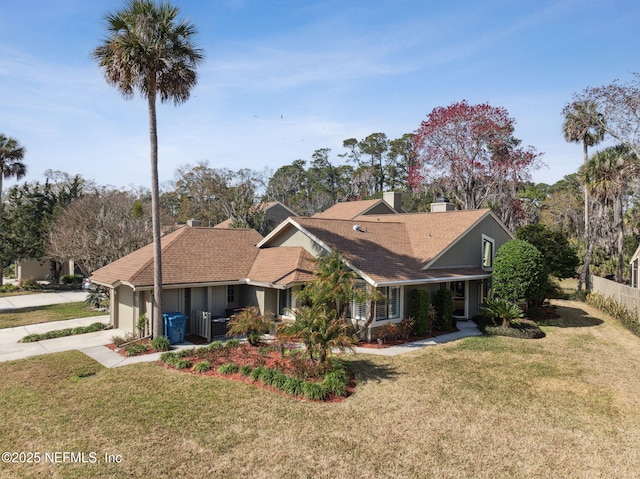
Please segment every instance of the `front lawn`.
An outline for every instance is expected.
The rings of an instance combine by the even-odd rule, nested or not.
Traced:
[[[91,308],[88,308],[84,302],[73,302],[66,303],[17,309],[0,312],[0,328],[5,328],[56,321],[97,316],[103,316],[107,313],[103,311],[97,311]]]
[[[0,478],[18,477],[111,478],[129,477],[376,478],[535,478],[636,477],[640,467],[640,380],[640,339],[591,307],[576,302],[558,301],[561,318],[542,327],[547,337],[532,342],[502,337],[473,337],[395,357],[352,354],[342,356],[344,363],[356,374],[357,390],[339,404],[301,401],[247,384],[196,373],[189,374],[151,362],[107,370],[77,351],[0,363],[0,410],[2,414],[0,441],[1,451],[48,451],[95,452],[101,463],[1,464]],[[106,462],[105,455],[120,462]]]

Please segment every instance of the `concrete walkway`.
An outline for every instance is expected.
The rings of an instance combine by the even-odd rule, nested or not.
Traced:
[[[479,330],[474,322],[470,320],[464,321],[457,321],[457,327],[459,331],[442,335],[436,337],[389,347],[387,348],[366,348],[358,347],[354,348],[357,353],[387,356],[395,356],[407,353],[426,347],[442,344],[466,337],[475,336],[481,336],[483,333]]]
[[[95,322],[109,323],[109,315],[99,316],[0,329],[0,363],[45,354],[73,350],[79,350],[108,368],[123,366],[143,362],[157,361],[162,353],[156,353],[132,357],[124,357],[105,346],[111,343],[114,336],[125,336],[126,332],[119,329],[113,329],[40,341],[31,343],[21,343],[17,341],[30,334],[36,334],[54,330],[87,326]],[[356,347],[355,352],[365,354],[396,356],[426,347],[438,345],[465,337],[482,335],[473,321],[458,321],[457,326],[459,331],[423,340],[385,348],[368,348]],[[86,297],[86,291],[72,291],[70,292],[57,292],[0,298],[0,311],[10,309],[22,308],[69,302],[83,301]],[[175,350],[195,347],[192,343],[186,342],[179,345],[173,345]]]

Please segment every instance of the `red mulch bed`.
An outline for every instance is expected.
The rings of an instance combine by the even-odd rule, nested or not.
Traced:
[[[407,339],[391,339],[383,340],[380,344],[376,341],[368,342],[362,341],[357,344],[358,348],[359,347],[374,349],[381,349],[422,340],[437,337],[441,335],[447,334],[459,331],[458,328],[454,328],[444,331],[435,331],[428,335],[422,336],[411,336]]]
[[[131,357],[154,353],[159,352],[151,347],[151,339],[146,339],[144,340],[136,341],[133,345],[144,345],[147,349],[144,351],[137,351],[136,354],[130,355],[127,354],[127,348],[122,348],[113,343],[105,345],[106,347],[121,355],[125,357]]]
[[[219,374],[216,369],[223,364],[234,363],[241,367],[247,364],[253,368],[261,365],[265,367],[276,369],[290,376],[299,377],[305,376],[305,380],[321,382],[325,372],[322,367],[298,355],[292,355],[282,356],[278,348],[263,344],[258,347],[252,346],[247,343],[242,343],[235,347],[224,347],[211,351],[195,350],[194,354],[182,357],[182,359],[189,360],[193,365],[205,360],[209,361],[211,369],[206,372],[195,372],[190,368],[179,370],[189,374],[222,378],[228,379],[245,383],[283,395],[300,401],[331,403],[343,401],[355,391],[356,384],[354,375],[347,369],[349,380],[347,387],[347,395],[343,397],[330,394],[324,401],[314,401],[298,396],[290,396],[285,392],[267,385],[260,381],[254,381],[239,372],[232,374]],[[162,363],[166,368],[175,369],[171,366]]]

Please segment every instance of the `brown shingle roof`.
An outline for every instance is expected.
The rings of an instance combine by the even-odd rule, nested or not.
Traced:
[[[259,250],[255,245],[263,238],[253,229],[224,229],[197,227],[184,227],[163,237],[162,242],[163,285],[169,285],[220,282],[231,281],[246,278]],[[94,272],[91,280],[101,284],[114,285],[119,282],[130,284],[136,287],[147,287],[153,285],[153,244],[150,244]]]
[[[292,220],[317,239],[329,247],[337,249],[352,266],[376,282],[405,281],[441,277],[444,271],[423,271],[423,267],[453,244],[491,210],[481,210],[371,216],[362,216],[350,221],[312,217],[308,218],[300,217]],[[482,274],[482,271],[469,270],[467,274]],[[359,230],[354,229],[354,225],[359,225]]]
[[[371,200],[364,200],[345,202],[339,202],[322,212],[317,213],[312,217],[316,218],[337,219],[349,220],[366,213],[367,211],[381,203],[386,204],[382,199],[373,199]]]
[[[261,249],[249,273],[250,280],[254,282],[275,283],[283,285],[288,285],[292,283],[309,281],[314,279],[314,270],[315,268],[313,256],[301,247],[281,247],[277,248],[271,248]]]

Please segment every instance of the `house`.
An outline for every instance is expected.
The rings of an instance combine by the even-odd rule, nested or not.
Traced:
[[[289,218],[257,245],[261,248],[301,246],[316,257],[334,249],[339,250],[347,265],[360,277],[362,285],[377,288],[388,300],[376,305],[374,328],[409,316],[409,297],[412,289],[425,289],[433,292],[440,288],[448,288],[452,290],[454,317],[468,319],[479,313],[479,307],[490,290],[495,250],[514,237],[499,219],[488,209],[465,211],[454,211],[435,203],[433,208],[442,212],[378,215],[362,215],[351,220],[310,217]],[[365,305],[353,304],[351,309],[353,322],[363,322],[368,316]],[[294,298],[291,307],[295,307],[295,294],[297,286],[293,285],[293,292],[285,296]]]
[[[297,216],[295,212],[280,202],[276,201],[272,201],[270,202],[260,203],[251,208],[252,212],[256,212],[252,210],[262,211],[265,214],[262,222],[262,230],[269,232],[289,216]],[[214,226],[217,228],[229,228],[233,227],[233,218],[229,218]]]
[[[296,293],[313,278],[314,258],[336,249],[356,274],[362,287],[377,288],[388,300],[375,303],[373,328],[408,317],[410,292],[414,289],[436,290],[440,288],[452,289],[454,313],[457,318],[471,318],[479,312],[480,305],[490,290],[495,250],[513,237],[503,223],[490,210],[454,211],[449,203],[435,203],[430,213],[405,213],[389,212],[374,214],[372,208],[386,208],[380,204],[359,204],[360,214],[350,218],[331,218],[326,215],[310,217],[289,217],[264,238],[254,231],[247,229],[202,228],[186,226],[162,238],[163,266],[163,311],[181,311],[190,316],[190,326],[198,331],[203,311],[212,318],[228,316],[235,308],[256,305],[263,312],[271,312],[280,317],[287,317],[296,306]],[[149,245],[95,272],[91,280],[111,289],[111,321],[115,327],[133,332],[138,315],[151,313],[150,300],[153,288],[153,245]],[[353,303],[350,308],[352,322],[362,322],[368,317],[367,305]]]
[[[313,257],[300,247],[261,250],[256,245],[263,237],[253,229],[230,229],[208,227],[184,226],[164,236],[161,240],[163,271],[163,312],[180,311],[190,315],[195,311],[207,311],[214,317],[226,317],[234,309],[250,305],[260,306],[261,311],[276,311],[278,301],[278,292],[313,279]],[[93,272],[91,279],[93,283],[107,287],[110,291],[110,321],[113,326],[134,333],[138,317],[142,315],[150,316],[152,312],[151,299],[153,292],[153,243]]]
[[[374,215],[395,214],[404,212],[401,206],[401,193],[397,192],[385,192],[382,199],[377,199],[343,202],[339,202],[328,208],[324,211],[313,215],[314,218],[319,218],[342,219],[347,220],[356,218],[360,216]]]

